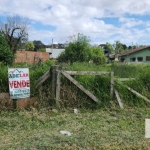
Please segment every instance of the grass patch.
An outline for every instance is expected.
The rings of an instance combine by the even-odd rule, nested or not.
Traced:
[[[145,118],[150,118],[150,113],[149,108],[130,108],[123,110],[112,108],[110,109],[101,109],[93,111],[79,110],[79,114],[74,114],[73,110],[69,110],[62,112],[55,113],[51,111],[38,111],[34,109],[30,111],[20,111],[10,112],[3,111],[0,115],[0,149],[41,149],[59,149],[57,150],[68,149],[74,150],[77,149],[96,149],[94,150],[101,149],[110,149],[114,150],[121,149],[149,149],[150,144],[149,140],[145,138]],[[72,133],[71,137],[65,136],[60,134],[59,130],[66,130]]]

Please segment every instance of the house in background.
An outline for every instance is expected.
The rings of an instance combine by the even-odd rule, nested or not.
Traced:
[[[60,43],[56,44],[53,44],[51,48],[46,48],[46,52],[50,53],[49,54],[49,58],[54,59],[56,59],[61,53],[65,51],[65,45],[63,44],[58,44]]]
[[[131,63],[150,63],[150,46],[142,46],[144,47],[140,47],[133,49],[132,49],[126,52],[119,54],[119,58],[120,62]]]
[[[61,49],[53,48],[54,49],[50,48],[46,48],[46,52],[50,53],[49,54],[49,58],[56,59],[61,53],[65,51],[65,49]]]

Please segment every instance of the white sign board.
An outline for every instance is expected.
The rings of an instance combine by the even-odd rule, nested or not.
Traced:
[[[150,119],[145,119],[145,136],[146,138],[150,138]]]
[[[9,86],[9,90],[11,99],[17,99],[30,97],[30,86],[29,73],[29,69],[27,68],[9,68],[8,71]]]

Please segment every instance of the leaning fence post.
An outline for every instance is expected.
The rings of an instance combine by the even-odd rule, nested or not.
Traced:
[[[114,72],[111,72],[111,76],[110,87],[110,94],[111,100],[113,98],[114,86]]]

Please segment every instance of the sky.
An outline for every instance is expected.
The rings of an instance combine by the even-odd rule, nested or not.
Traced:
[[[103,44],[107,42],[114,44],[116,40],[127,45],[150,45],[150,0],[31,0],[0,0],[0,19],[4,20],[7,16],[16,15],[30,19],[29,30],[29,41],[38,40],[42,41],[45,44],[52,44],[52,38],[54,43],[65,43],[69,41],[69,37],[81,33],[86,36],[90,38],[91,44],[96,45]]]

